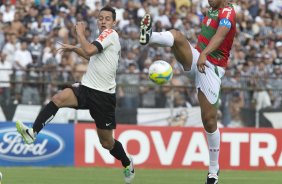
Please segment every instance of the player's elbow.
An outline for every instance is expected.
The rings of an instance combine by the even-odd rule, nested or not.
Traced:
[[[90,57],[98,53],[99,52],[94,49],[90,48],[86,48],[84,51],[85,55],[88,57]]]

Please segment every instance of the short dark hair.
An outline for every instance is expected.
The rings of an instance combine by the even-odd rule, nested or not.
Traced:
[[[116,18],[116,13],[115,9],[107,5],[101,9],[100,12],[103,11],[108,11],[112,12],[112,17],[115,22]]]

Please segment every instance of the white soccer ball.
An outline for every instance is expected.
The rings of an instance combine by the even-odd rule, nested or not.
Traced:
[[[152,63],[149,68],[149,79],[155,83],[156,84],[161,85],[166,83],[172,79],[173,73],[171,65],[167,62],[162,60],[157,60]]]

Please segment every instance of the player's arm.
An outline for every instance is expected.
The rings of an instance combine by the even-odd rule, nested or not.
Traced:
[[[87,60],[91,59],[90,58],[84,51],[82,48],[76,47],[73,49],[73,53],[74,52],[80,56],[86,59]]]
[[[74,52],[80,56],[88,60],[89,60],[90,57],[88,56],[87,55],[83,50],[83,49],[80,48],[73,45],[61,43],[62,42],[58,42],[61,46],[58,50],[59,53],[63,54],[65,52]]]
[[[205,73],[205,63],[207,58],[206,57],[212,52],[218,49],[218,48],[222,43],[231,28],[231,21],[225,18],[224,18],[220,20],[219,26],[215,34],[211,39],[209,43],[206,48],[202,51],[197,62],[197,67],[200,73]]]
[[[96,45],[90,43],[86,38],[84,32],[85,34],[85,24],[82,22],[78,22],[76,26],[77,38],[81,46],[81,48],[85,54],[89,57],[90,57],[100,52],[99,51],[99,50]]]

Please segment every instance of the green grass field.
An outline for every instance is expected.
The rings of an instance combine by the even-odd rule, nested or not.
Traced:
[[[22,167],[0,167],[0,171],[2,172],[3,176],[2,184],[123,184],[122,170],[115,168],[84,168],[62,167]],[[200,170],[160,170],[138,169],[136,171],[136,176],[133,184],[204,184],[204,180],[206,176],[206,171]],[[282,184],[282,172],[276,171],[222,171],[220,175],[220,184],[266,184],[264,183],[273,184]]]

